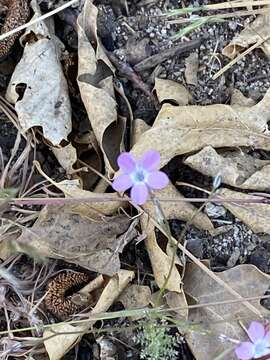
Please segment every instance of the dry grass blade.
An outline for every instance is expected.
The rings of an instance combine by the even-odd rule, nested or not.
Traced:
[[[230,68],[240,60],[255,49],[260,46],[266,41],[270,38],[270,35],[265,38],[263,38],[250,47],[242,53],[237,56],[236,58],[231,61],[214,75],[212,78],[214,81]]]

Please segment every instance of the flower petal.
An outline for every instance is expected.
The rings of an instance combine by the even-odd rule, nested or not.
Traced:
[[[119,167],[122,171],[126,173],[130,173],[134,170],[136,166],[136,162],[132,154],[128,152],[124,152],[119,155],[117,161]]]
[[[248,329],[248,335],[251,341],[254,343],[259,340],[263,338],[265,334],[265,330],[263,325],[259,322],[255,321],[252,321]]]
[[[268,341],[270,344],[270,330],[268,331],[267,331],[264,337],[264,339]]]
[[[250,360],[253,358],[254,350],[254,345],[250,342],[242,342],[235,350],[235,352],[238,358],[242,360]]]
[[[133,184],[133,183],[129,175],[125,174],[124,175],[120,175],[114,179],[113,183],[112,184],[112,188],[117,191],[124,191],[130,188]]]
[[[144,204],[147,200],[148,196],[148,190],[147,186],[143,183],[139,183],[139,184],[134,185],[131,190],[131,198],[133,202],[139,205],[140,205]]]
[[[160,161],[160,153],[154,150],[148,150],[144,155],[140,163],[143,168],[148,171],[155,170],[157,169]]]
[[[151,171],[147,177],[147,184],[153,189],[161,189],[167,186],[169,182],[169,178],[168,177],[164,172],[160,171]]]

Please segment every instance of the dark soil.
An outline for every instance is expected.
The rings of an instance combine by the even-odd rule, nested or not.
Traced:
[[[252,21],[253,17],[233,18],[225,22],[205,25],[187,35],[182,39],[175,42],[171,38],[181,27],[168,23],[162,14],[167,11],[181,6],[185,7],[217,2],[219,1],[179,1],[173,0],[157,1],[129,1],[126,9],[125,1],[101,0],[96,2],[99,10],[98,33],[106,49],[118,58],[119,66],[117,74],[122,83],[133,110],[134,116],[152,125],[158,111],[156,104],[124,74],[121,65],[126,63],[132,67],[150,56],[172,48],[178,44],[200,38],[200,45],[192,50],[168,59],[153,67],[136,73],[152,91],[155,77],[175,80],[186,86],[192,95],[192,104],[204,105],[218,103],[229,104],[233,89],[238,89],[246,96],[258,101],[263,97],[270,84],[270,69],[269,60],[261,50],[257,49],[236,64],[215,81],[210,78],[229,60],[221,54],[223,48],[234,36],[242,30],[247,21]],[[200,259],[209,259],[213,270],[222,271],[241,263],[252,263],[265,273],[270,273],[270,252],[269,237],[262,234],[253,234],[251,230],[222,207],[209,203],[204,210],[216,226],[215,236],[189,226],[182,241],[186,241],[187,248]],[[143,274],[151,272],[151,267],[143,242],[137,245],[133,243],[126,247],[121,259],[125,268],[135,268],[140,274],[138,279],[150,285],[151,279]],[[73,27],[78,10],[74,8],[65,10],[56,17],[56,32],[72,54],[77,52],[77,37]],[[8,161],[16,136],[17,131],[0,110],[0,143],[5,163]],[[118,359],[137,359],[139,349],[132,350],[134,345],[131,339],[132,334],[120,334],[108,333],[109,340],[119,349]],[[37,149],[37,157],[44,171],[55,179],[62,179],[63,171],[47,147],[40,144]],[[209,180],[194,172],[177,166],[177,159],[167,166],[166,170],[174,182],[185,177],[192,183],[207,187],[212,185]],[[7,58],[0,61],[0,91],[3,96],[17,60],[15,50]],[[198,54],[198,82],[196,86],[187,84],[185,76],[186,58],[193,53]],[[94,340],[90,337],[84,337],[78,348],[78,360],[94,359],[99,350],[88,345]],[[86,116],[75,85],[70,94],[75,113],[74,120],[75,129],[80,117]],[[178,239],[185,225],[176,218],[170,222],[173,235]],[[192,360],[192,356],[183,340],[179,350],[179,359]],[[44,10],[57,6],[59,2],[43,0],[41,4]],[[126,320],[120,319],[117,324],[109,321],[106,326],[110,327],[115,325],[120,327],[129,325]],[[184,194],[193,197],[205,195],[185,189]],[[73,350],[65,359],[74,358],[75,354]],[[41,181],[37,173],[33,183]],[[0,321],[0,329],[5,327],[1,316]],[[120,106],[120,112],[127,111]],[[150,3],[150,5],[140,6],[144,3]],[[112,310],[117,310],[116,306]],[[116,341],[112,340],[116,336]]]

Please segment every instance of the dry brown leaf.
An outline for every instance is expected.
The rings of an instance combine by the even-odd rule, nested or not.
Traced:
[[[191,223],[198,228],[205,230],[212,230],[213,226],[211,222],[207,216],[203,213],[197,212],[197,208],[189,202],[185,201],[176,201],[184,199],[184,197],[170,182],[167,187],[159,191],[156,198],[165,199],[177,200],[174,202],[161,202],[162,210],[167,220],[168,219],[179,219],[185,221],[191,221]],[[156,209],[154,203],[149,201],[143,207],[146,213],[152,217],[157,219]]]
[[[182,85],[181,84],[171,80],[165,79],[156,78],[155,81],[155,86],[154,88],[157,94],[158,99],[160,103],[164,102],[173,101],[178,105],[187,105],[191,99],[191,96],[187,89]]]
[[[97,35],[97,18],[98,10],[93,4],[91,0],[86,0],[82,12],[78,18],[78,39],[79,43],[78,52],[79,59],[78,82],[82,99],[86,108],[91,125],[104,156],[106,164],[110,169],[116,170],[118,167],[116,161],[118,155],[121,147],[125,125],[122,120],[117,118],[117,103],[115,102],[113,80],[114,70],[108,58],[105,53]]]
[[[170,291],[166,294],[165,298],[169,309],[172,309],[176,317],[177,318],[181,320],[187,320],[188,318],[188,306],[186,298],[184,292],[180,293]]]
[[[134,119],[133,124],[132,142],[134,145],[138,140],[139,138],[143,133],[151,128],[144,120],[140,119]]]
[[[84,202],[82,201],[69,205],[72,212],[80,215],[89,219],[97,220],[101,221],[104,217],[115,214],[118,209],[125,206],[125,201],[118,201],[118,196],[116,193],[108,194],[112,199],[115,198],[115,201],[109,201],[103,200],[105,195],[104,193],[99,193],[87,191],[80,188],[78,180],[65,180],[58,183],[54,183],[64,194],[66,198],[70,198],[89,199],[87,200],[95,199],[99,199],[99,201],[88,201]]]
[[[248,226],[250,227],[253,232],[258,233],[265,233],[270,234],[270,204],[250,203],[238,203],[231,201],[233,202],[224,202],[223,205],[226,208],[234,215]],[[218,193],[222,198],[227,199],[253,199],[258,201],[258,196],[254,196],[223,188],[218,191]]]
[[[244,29],[240,34],[236,35],[234,39],[223,49],[222,54],[226,56],[231,59],[235,58],[238,54],[250,46],[268,37],[270,32],[270,15],[261,15],[257,16],[255,20]],[[269,58],[270,55],[270,40],[266,40],[261,46],[262,49]]]
[[[125,289],[117,300],[122,303],[126,310],[127,309],[134,309],[147,307],[150,303],[151,297],[151,291],[149,287],[147,286],[132,284]],[[140,316],[135,316],[137,317],[131,317],[132,320],[137,320],[141,318]]]
[[[197,330],[191,326],[189,331],[186,334],[186,338],[191,349],[195,356],[196,360],[214,359],[225,351],[231,348],[232,351],[221,359],[228,360],[237,360],[233,352],[234,344],[222,341],[218,337],[223,334],[231,338],[242,341],[246,339],[246,334],[238,324],[237,319],[242,317],[246,321],[254,319],[254,314],[249,311],[248,308],[237,302],[236,303],[224,304],[213,306],[206,306],[195,309],[190,309],[189,314],[189,320],[194,324],[200,324]],[[259,271],[254,265],[240,265],[231,269],[216,274],[242,296],[247,298],[263,296],[268,289],[270,277]],[[220,286],[195,264],[188,264],[185,275],[184,282],[184,288],[185,292],[197,300],[198,304],[205,304],[229,300],[235,300],[224,288]],[[269,314],[267,310],[260,305],[259,299],[251,303],[264,315]]]
[[[233,89],[232,91],[230,103],[232,104],[230,105],[238,105],[250,107],[256,104],[256,102],[252,99],[245,96],[243,94],[239,89]]]
[[[199,62],[198,53],[191,53],[185,60],[185,75],[186,83],[192,85],[197,86],[198,82],[198,74]]]
[[[95,324],[96,320],[89,320],[89,322],[82,323],[76,326],[66,323],[52,325],[50,329],[46,329],[43,336],[45,348],[48,353],[51,360],[59,360],[73,347],[77,344],[85,333]],[[134,277],[134,272],[126,270],[120,270],[117,274],[112,277],[104,289],[96,305],[90,313],[90,316],[101,313],[106,312]],[[65,333],[62,335],[51,336],[58,332],[59,333]]]
[[[65,170],[67,174],[72,174],[74,171],[73,165],[76,163],[77,159],[77,154],[76,150],[71,143],[66,146],[58,148],[56,147],[51,147],[52,152],[53,152],[59,163]]]
[[[263,99],[257,104],[251,107],[236,105],[231,105],[217,104],[205,106],[194,105],[192,106],[180,106],[178,107],[167,104],[163,105],[154,123],[154,127],[161,126],[168,126],[177,128],[210,129],[210,128],[235,129],[252,130],[258,133],[269,134],[268,121],[270,120],[270,116],[268,110],[270,102],[270,90],[268,90]]]
[[[142,229],[147,235],[145,240],[145,244],[151,263],[156,283],[160,289],[164,286],[167,275],[168,276],[172,261],[172,256],[171,249],[166,249],[166,252],[162,250],[160,246],[158,245],[155,233],[155,229],[153,225],[149,221],[147,215],[142,215],[141,222]],[[171,275],[164,289],[180,293],[182,290],[182,283],[180,274],[175,264],[180,264],[180,262],[176,255],[175,259],[175,263],[172,270]]]
[[[270,143],[268,137],[248,130],[220,128],[194,129],[178,129],[168,125],[166,126],[156,126],[142,134],[138,141],[134,146],[131,152],[137,157],[140,158],[149,148],[154,149],[160,153],[161,157],[160,167],[162,167],[168,163],[173,157],[197,151],[206,146],[210,145],[215,148],[232,147],[237,147],[242,146],[266,150],[270,151]]]
[[[220,175],[223,183],[243,189],[266,190],[270,188],[270,162],[257,159],[240,151],[229,152],[220,154],[210,146],[207,146],[194,155],[188,157],[184,162],[187,165],[205,175],[213,177]]]
[[[62,206],[52,206],[43,208],[37,220],[31,229],[26,228],[16,242],[18,247],[22,252],[29,251],[29,247],[33,248],[40,256],[50,257],[64,260],[79,265],[92,271],[98,272],[103,274],[112,275],[118,272],[120,268],[119,252],[123,251],[120,243],[121,237],[117,241],[116,236],[122,234],[128,229],[130,221],[126,216],[119,215],[111,218],[107,218],[100,222],[90,220],[73,213],[71,209],[66,205]],[[135,230],[128,233],[130,240],[137,235]]]
[[[7,91],[6,96],[7,100],[14,104],[20,126],[23,132],[35,126],[42,127],[44,136],[52,145],[59,146],[62,140],[67,140],[67,136],[71,131],[72,126],[71,121],[71,109],[67,83],[62,70],[59,58],[63,47],[44,21],[41,21],[28,27],[22,38],[26,43],[23,55],[20,61],[17,65],[12,75]],[[39,17],[41,14],[39,7],[34,0],[32,6],[35,13],[34,18]]]

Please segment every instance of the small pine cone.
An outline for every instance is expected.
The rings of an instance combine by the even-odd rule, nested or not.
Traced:
[[[89,282],[90,278],[87,274],[83,273],[75,272],[63,272],[58,275],[48,283],[47,288],[47,294],[45,298],[45,304],[48,310],[57,318],[61,320],[65,320],[71,315],[79,311],[81,309],[66,296],[66,292],[74,287],[81,287],[85,285]]]
[[[28,0],[10,0],[8,6],[8,11],[3,25],[1,29],[1,35],[22,25],[26,23],[29,17],[30,13],[30,9],[29,5]],[[16,40],[22,32],[18,32],[0,41],[0,58],[6,56],[9,52],[14,44]]]

